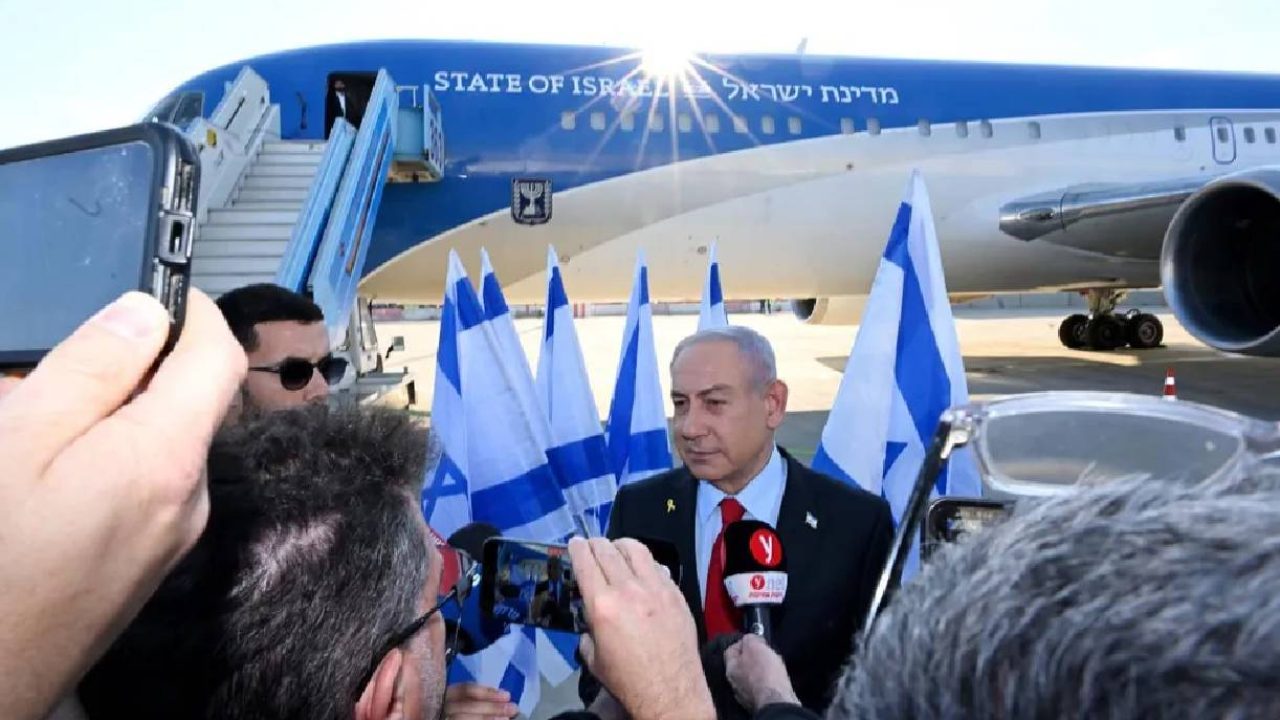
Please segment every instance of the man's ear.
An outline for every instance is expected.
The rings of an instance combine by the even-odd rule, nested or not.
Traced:
[[[774,380],[766,391],[765,397],[768,409],[768,427],[772,430],[776,430],[783,422],[785,415],[789,392],[788,386],[781,380]]]
[[[404,653],[399,649],[394,649],[382,659],[368,684],[363,690],[355,709],[355,720],[386,720],[404,717],[405,676]]]

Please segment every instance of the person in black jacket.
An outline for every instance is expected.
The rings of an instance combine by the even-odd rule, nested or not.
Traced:
[[[784,603],[772,611],[773,646],[784,660],[799,700],[808,709],[821,713],[830,702],[836,678],[851,654],[853,638],[869,605],[892,540],[893,524],[889,506],[882,498],[807,468],[775,443],[774,436],[786,413],[787,386],[777,378],[773,351],[766,339],[748,328],[734,326],[698,332],[678,345],[671,364],[675,443],[685,466],[620,488],[610,514],[608,538],[641,537],[671,541],[678,549],[682,567],[680,588],[696,622],[700,644],[742,627],[722,585],[719,534],[726,523],[745,518],[763,521],[776,528],[787,560],[788,586]],[[594,679],[584,672],[579,693],[588,704],[597,690]]]

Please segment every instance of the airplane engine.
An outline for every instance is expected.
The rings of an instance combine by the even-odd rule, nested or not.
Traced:
[[[1226,176],[1211,182],[1185,200],[1172,219],[1163,242],[1161,262],[1162,283],[1168,303],[1183,326],[1200,341],[1221,351],[1260,356],[1280,356],[1280,259],[1280,168],[1259,168]]]
[[[834,297],[795,299],[790,301],[791,310],[796,317],[807,324],[822,325],[855,325],[859,323],[867,301],[866,297],[843,296],[845,297]]]

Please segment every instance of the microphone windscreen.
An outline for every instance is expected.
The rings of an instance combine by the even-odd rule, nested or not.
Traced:
[[[666,568],[672,580],[678,585],[681,581],[681,565],[679,553],[674,543],[665,540],[637,536],[633,538],[647,547],[656,562]]]
[[[776,605],[784,602],[787,586],[786,559],[781,540],[776,531],[766,523],[755,520],[744,520],[727,525],[724,530],[724,545],[725,557],[724,582],[732,602],[738,607],[750,605]]]
[[[452,547],[466,553],[474,560],[478,562],[482,559],[484,543],[491,538],[500,536],[498,529],[491,524],[479,522],[472,522],[456,530],[448,539],[448,544]]]

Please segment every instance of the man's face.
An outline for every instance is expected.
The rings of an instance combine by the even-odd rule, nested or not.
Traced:
[[[277,367],[283,362],[292,358],[317,362],[329,353],[327,333],[322,322],[305,323],[294,321],[275,321],[255,324],[259,347],[247,355],[250,367]],[[309,402],[322,401],[328,396],[329,386],[319,372],[313,372],[309,382],[298,390],[288,390],[282,385],[280,374],[251,370],[247,375],[244,386],[246,402],[256,409],[269,412],[300,406]]]
[[[442,614],[436,611],[429,619],[425,628],[417,634],[407,648],[405,674],[408,681],[405,698],[406,718],[430,720],[440,717],[446,688],[445,675],[445,649],[446,631]],[[429,561],[427,577],[420,602],[419,613],[424,613],[436,605],[442,576],[442,558],[424,521],[422,527],[427,544]]]
[[[756,386],[752,366],[733,342],[725,341],[709,341],[697,344],[684,350],[672,367],[672,391],[675,437],[682,458],[696,477],[702,480],[719,483],[723,481],[741,487],[763,466],[772,450],[773,433],[784,417],[787,392],[785,385],[775,380],[763,389]]]

